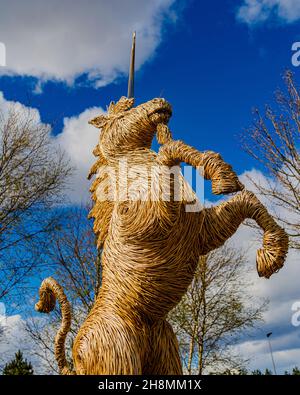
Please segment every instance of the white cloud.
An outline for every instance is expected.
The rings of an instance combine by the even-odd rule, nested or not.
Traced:
[[[0,106],[1,116],[6,117],[12,107],[17,111],[24,111],[32,121],[36,123],[40,123],[41,121],[40,115],[38,110],[33,108],[27,107],[20,103],[21,102],[7,101],[4,96],[2,92],[0,90]]]
[[[28,328],[42,328],[49,323],[49,316],[35,316],[27,319],[18,314],[13,314],[15,315],[0,316],[0,321],[2,329],[0,336],[0,375],[4,366],[14,358],[16,352],[19,350],[23,353],[23,357],[32,364],[35,375],[48,374],[56,374],[49,365],[49,361],[53,367],[57,369],[57,364],[54,358],[53,351],[51,353],[50,349],[54,349],[54,339],[57,331],[50,326],[50,332],[52,336],[50,345],[48,350],[41,344],[38,345],[29,334]],[[36,299],[30,299],[29,306],[34,306]],[[32,311],[31,307],[27,313],[27,314]]]
[[[105,112],[100,108],[91,108],[86,110],[77,117],[65,118],[63,130],[55,139],[56,143],[65,151],[75,169],[73,176],[70,183],[70,189],[68,195],[72,203],[84,203],[90,199],[90,195],[89,191],[90,181],[87,180],[87,176],[90,168],[96,159],[93,155],[92,152],[96,145],[99,138],[99,129],[97,129],[93,126],[88,124],[88,121],[100,114]]]
[[[88,1],[56,0],[49,2],[34,0],[18,0],[12,1],[2,0],[0,18],[0,41],[6,45],[7,53],[7,66],[0,69],[0,73],[27,75],[38,77],[43,80],[52,79],[59,79],[72,83],[77,76],[86,73],[96,86],[103,86],[128,70],[132,31],[137,30],[137,52],[136,63],[137,69],[153,55],[161,40],[163,26],[166,21],[175,22],[177,17],[172,8],[175,0],[126,0],[92,0]]]
[[[273,19],[285,23],[292,23],[296,21],[300,18],[300,4],[299,0],[244,0],[242,5],[238,8],[237,13],[237,19],[241,22],[243,22],[249,25],[253,25],[260,24],[268,20]]]
[[[91,182],[86,179],[91,166],[97,159],[93,156],[92,152],[96,145],[99,138],[99,130],[93,126],[88,124],[89,120],[105,111],[101,108],[94,107],[86,110],[77,116],[64,119],[63,128],[62,132],[56,136],[51,136],[53,144],[59,146],[66,154],[70,161],[70,163],[75,170],[69,181],[66,193],[71,203],[77,204],[89,202],[90,198],[89,188]],[[0,92],[0,113],[6,115],[8,114],[10,108],[14,107],[18,111],[24,111],[28,113],[29,117],[37,123],[41,122],[39,111],[36,109],[27,107],[18,102],[8,101],[5,99],[2,92]],[[51,130],[49,126],[49,135]]]
[[[36,346],[26,330],[26,321],[19,315],[9,315],[11,316],[1,317],[1,325],[3,330],[0,336],[0,374],[5,364],[9,362],[14,358],[15,354],[18,350],[22,350],[23,356],[27,361],[32,363],[34,370],[34,374],[42,374],[46,372],[47,368],[42,358],[38,357],[35,353]]]
[[[262,372],[267,368],[273,371],[272,362],[268,343],[266,336],[264,340],[256,341],[250,341],[244,342],[237,346],[233,347],[234,351],[239,353],[240,355],[244,355],[248,357],[250,361],[248,368],[250,372],[259,368]],[[299,367],[300,355],[300,348],[290,348],[287,350],[273,351],[273,355],[277,374],[284,374],[285,370],[291,372],[294,367],[297,366]],[[274,343],[272,339],[272,349],[274,349]],[[295,344],[295,338],[291,341]]]

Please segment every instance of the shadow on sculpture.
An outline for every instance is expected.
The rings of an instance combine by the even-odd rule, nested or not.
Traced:
[[[101,289],[94,305],[76,337],[73,348],[74,372],[69,369],[65,355],[65,339],[71,325],[71,308],[63,291],[53,278],[45,279],[40,288],[40,300],[36,306],[37,311],[49,313],[54,307],[57,298],[61,306],[62,323],[55,340],[55,353],[60,372],[66,374],[181,374],[182,370],[177,341],[172,329],[166,320],[167,313],[179,302],[192,280],[200,256],[206,254],[219,247],[235,233],[241,223],[248,218],[254,220],[263,230],[263,246],[257,253],[257,270],[259,275],[268,278],[282,267],[288,250],[288,238],[253,193],[245,190],[230,165],[224,162],[220,155],[210,151],[200,152],[181,141],[174,141],[167,125],[172,112],[171,107],[164,99],[155,99],[133,108],[134,99],[123,97],[116,103],[111,103],[107,114],[95,118],[90,123],[101,130],[99,142],[94,151],[97,160],[90,172],[90,176],[97,175],[91,187],[94,206],[89,215],[94,219],[94,229],[97,236],[98,248],[102,250],[103,280]],[[184,181],[180,169],[180,163],[185,163],[202,170],[203,177],[212,181],[212,189],[215,194],[237,193],[227,201],[210,208],[199,208],[196,195],[190,186]],[[161,146],[157,154],[150,149],[155,134]],[[197,210],[186,210],[196,204]]]

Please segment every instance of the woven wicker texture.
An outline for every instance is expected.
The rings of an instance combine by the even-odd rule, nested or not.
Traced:
[[[174,141],[167,124],[171,114],[171,106],[163,99],[155,99],[133,108],[133,100],[123,97],[116,104],[111,102],[107,114],[95,118],[90,123],[101,129],[99,142],[93,153],[97,158],[89,176],[97,175],[91,187],[94,206],[89,216],[94,218],[94,228],[98,241],[98,248],[102,248],[103,284],[96,301],[86,320],[80,329],[73,346],[73,357],[76,374],[178,374],[182,372],[176,337],[166,319],[167,314],[180,300],[186,291],[193,277],[200,256],[220,246],[235,233],[241,223],[247,218],[253,219],[264,230],[263,247],[257,252],[257,268],[259,276],[269,277],[283,266],[288,248],[288,237],[282,228],[278,226],[254,194],[244,189],[230,165],[224,162],[220,155],[210,151],[200,152],[180,141]],[[63,322],[55,342],[57,360],[62,374],[70,373],[65,358],[63,346],[70,323],[70,308],[60,287],[53,279],[47,279],[42,283],[38,310],[48,312],[54,307],[56,297],[61,304]],[[198,202],[192,189],[185,181],[178,166],[182,161],[201,170],[203,177],[212,181],[212,189],[215,194],[237,193],[227,201],[215,207],[191,211],[186,210],[188,204]],[[157,154],[150,149],[155,133],[161,146]],[[127,166],[126,176],[120,171],[120,163]],[[116,183],[112,186],[110,174],[114,173]],[[170,177],[170,171],[175,165],[174,176]]]

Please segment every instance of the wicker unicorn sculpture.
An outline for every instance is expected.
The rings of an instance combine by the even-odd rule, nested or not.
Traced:
[[[101,130],[99,141],[94,152],[97,160],[90,172],[90,176],[96,175],[91,188],[94,206],[89,215],[94,218],[94,228],[102,255],[103,277],[102,286],[95,303],[75,339],[73,347],[74,372],[69,369],[65,354],[65,340],[71,324],[71,308],[61,286],[51,277],[44,280],[40,288],[40,300],[35,307],[38,311],[47,313],[53,310],[57,298],[61,306],[62,323],[55,340],[55,354],[61,374],[181,374],[182,370],[176,337],[166,318],[169,311],[178,303],[192,280],[200,257],[219,247],[235,233],[241,223],[247,218],[253,219],[263,230],[263,246],[257,253],[257,270],[259,275],[268,278],[282,267],[288,250],[288,237],[284,231],[273,219],[254,194],[244,189],[230,165],[224,162],[220,155],[210,151],[200,152],[181,141],[174,141],[167,125],[172,112],[171,107],[163,98],[155,99],[135,107],[133,98],[123,97],[116,103],[110,103],[107,115],[100,115],[89,122]],[[226,202],[212,208],[187,209],[198,205],[196,195],[183,178],[179,167],[182,162],[201,169],[204,178],[212,180],[212,191],[216,194],[237,193]],[[150,149],[155,134],[161,147],[157,153]]]

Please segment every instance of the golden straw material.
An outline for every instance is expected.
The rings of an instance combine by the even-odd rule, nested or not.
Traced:
[[[36,303],[35,308],[38,312],[44,313],[48,313],[52,311],[55,307],[56,299],[58,299],[61,308],[62,316],[62,322],[55,339],[55,355],[58,365],[61,374],[74,374],[68,369],[67,362],[65,355],[65,340],[71,326],[71,308],[62,288],[53,278],[50,277],[42,281],[39,292],[40,299],[38,303]]]
[[[97,159],[88,176],[97,175],[90,188],[94,205],[89,217],[94,218],[94,228],[98,241],[98,248],[102,248],[103,282],[95,303],[78,333],[73,346],[73,357],[76,374],[181,374],[182,370],[176,337],[166,318],[168,313],[182,298],[193,278],[200,256],[208,253],[222,244],[235,233],[241,223],[247,218],[254,219],[264,232],[263,247],[257,254],[257,268],[259,275],[268,278],[282,267],[288,250],[288,239],[286,233],[276,223],[253,193],[246,191],[229,164],[225,163],[219,154],[210,151],[200,152],[180,141],[174,141],[167,124],[171,114],[171,106],[163,99],[155,99],[133,108],[133,100],[123,97],[116,103],[111,103],[107,114],[95,118],[90,123],[101,129],[99,142],[94,152]],[[69,373],[63,347],[70,322],[70,308],[61,289],[51,278],[41,285],[41,310],[48,312],[54,307],[55,296],[62,305],[63,324],[56,338],[56,355],[62,375]],[[182,161],[200,170],[205,178],[212,180],[212,189],[215,194],[238,193],[226,202],[211,208],[198,208],[196,194],[183,178],[179,166]],[[151,151],[151,145],[155,132],[161,146],[158,153]]]

